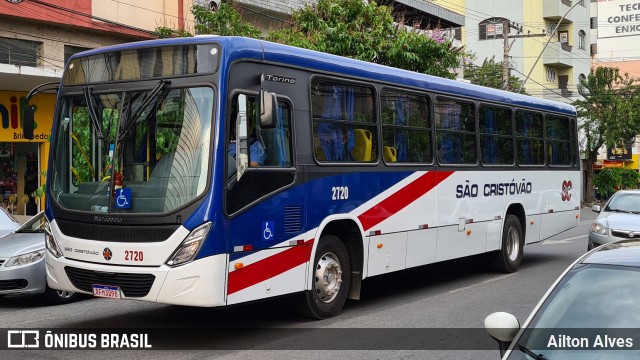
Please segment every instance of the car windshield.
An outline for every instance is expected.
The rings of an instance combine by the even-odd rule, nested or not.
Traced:
[[[181,208],[202,194],[207,186],[210,157],[211,128],[214,91],[210,87],[170,88],[167,81],[160,81],[146,91],[97,92],[87,85],[81,93],[62,97],[52,147],[53,166],[49,169],[53,200],[63,207],[70,210],[106,213],[167,213]]]
[[[577,266],[569,272],[556,287],[536,314],[509,356],[509,360],[524,359],[533,359],[520,348],[526,348],[537,354],[542,354],[548,359],[637,359],[637,351],[625,351],[628,340],[639,334],[637,329],[640,322],[640,312],[637,311],[640,297],[640,269],[633,267],[589,264]],[[606,349],[607,341],[614,337],[621,339],[622,343]]]
[[[617,212],[640,213],[640,194],[624,193],[617,193],[606,206],[605,211]]]
[[[44,232],[44,212],[40,212],[23,224],[20,228],[15,231],[17,233],[33,233]]]

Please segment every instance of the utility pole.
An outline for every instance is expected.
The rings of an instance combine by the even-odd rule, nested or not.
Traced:
[[[503,68],[502,77],[503,89],[509,91],[510,64],[509,49],[510,49],[509,42],[510,25],[511,25],[509,20],[505,20],[503,24],[503,37],[504,41],[503,50],[503,60],[502,64]]]
[[[520,34],[522,31],[522,27],[512,24],[510,20],[505,20],[503,24],[503,34],[504,40],[503,55],[503,59],[502,66],[503,64],[502,81],[504,90],[511,91],[509,84],[510,72],[510,57],[509,53],[511,48],[514,43],[516,38],[540,37],[544,37],[546,34]],[[510,28],[517,30],[516,35],[510,36]],[[509,43],[509,39],[514,39],[510,45]],[[522,87],[519,91],[522,91]]]

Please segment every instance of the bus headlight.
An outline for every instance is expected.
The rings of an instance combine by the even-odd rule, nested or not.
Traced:
[[[593,223],[592,226],[591,231],[597,234],[604,235],[606,235],[606,227],[598,223]]]
[[[45,236],[45,247],[49,250],[50,254],[57,258],[58,258],[62,256],[62,252],[60,251],[59,247],[52,234],[50,227],[50,225],[48,220],[45,215],[45,226],[44,230]]]
[[[211,223],[207,222],[193,230],[178,247],[165,263],[168,265],[174,267],[190,262],[195,258],[206,238],[211,227]]]

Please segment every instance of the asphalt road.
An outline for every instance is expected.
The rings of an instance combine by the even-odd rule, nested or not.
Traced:
[[[223,309],[190,308],[131,301],[117,301],[105,299],[88,299],[64,306],[47,306],[35,298],[0,299],[0,328],[22,329],[27,328],[94,328],[175,328],[176,333],[194,328],[235,327],[226,333],[222,330],[212,335],[227,340],[230,345],[222,350],[20,350],[0,351],[0,358],[79,359],[112,359],[117,356],[132,359],[200,359],[204,358],[251,359],[499,359],[498,349],[464,350],[482,328],[485,317],[494,311],[505,311],[514,314],[522,323],[554,280],[579,256],[586,251],[588,230],[596,214],[585,208],[579,226],[545,241],[525,247],[525,256],[519,271],[512,274],[502,274],[491,271],[472,259],[457,260],[368,279],[363,282],[361,301],[348,301],[339,317],[321,321],[310,321],[298,316],[294,310],[296,298],[284,298]],[[424,329],[426,336],[452,336],[449,341],[446,350],[376,350],[376,344],[402,343],[405,329]],[[371,339],[370,346],[357,343],[349,347],[349,334],[343,328],[359,332],[356,341]],[[469,328],[469,333],[457,329],[447,334],[446,329]],[[394,328],[381,333],[368,329]],[[193,338],[194,342],[203,344],[207,341]],[[338,348],[354,350],[329,350]],[[267,328],[285,329],[276,331]]]

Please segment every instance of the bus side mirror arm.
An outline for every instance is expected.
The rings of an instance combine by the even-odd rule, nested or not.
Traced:
[[[35,111],[35,107],[29,104],[31,98],[41,92],[55,90],[56,92],[59,90],[60,82],[49,82],[40,85],[32,89],[28,94],[26,98],[26,105],[24,110],[23,131],[23,138],[31,140],[34,139],[34,134],[35,122],[34,117]]]

